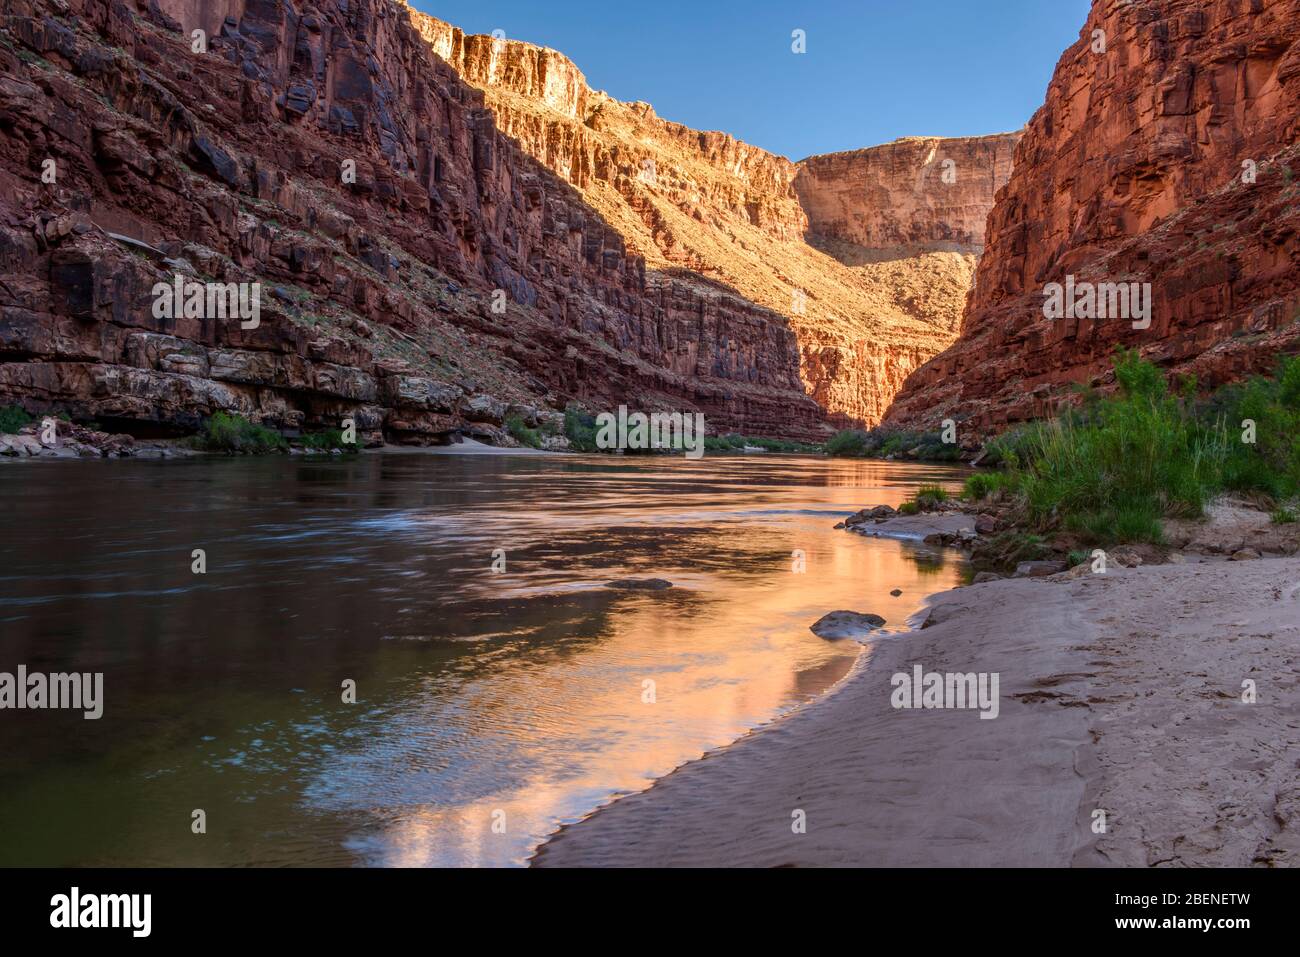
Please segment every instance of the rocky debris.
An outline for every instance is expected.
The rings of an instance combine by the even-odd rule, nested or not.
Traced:
[[[836,528],[849,528],[869,522],[883,522],[897,515],[897,510],[887,504],[862,509],[852,515],[836,526]]]
[[[1031,561],[1019,563],[1016,568],[1013,578],[1031,578],[1051,576],[1066,571],[1068,566],[1066,562],[1056,561]]]
[[[994,581],[1004,580],[1004,576],[992,572],[984,571],[976,574],[972,580],[972,584],[981,584]]]
[[[1247,548],[1236,551],[1231,557],[1231,561],[1244,561],[1259,560],[1261,557],[1260,553],[1252,549]]]
[[[7,457],[80,458],[116,458],[143,457],[146,452],[157,452],[162,458],[185,454],[189,451],[167,442],[139,442],[130,435],[109,433],[81,426],[62,419],[56,419],[54,441],[46,444],[43,427],[39,421],[23,427],[16,434],[0,434],[0,456]]]
[[[1123,546],[1106,551],[1106,556],[1108,561],[1125,568],[1135,568],[1144,564],[1144,558],[1137,548],[1129,546]]]
[[[1140,4],[1095,0],[1079,39],[1060,58],[1044,104],[1033,117],[1017,147],[1015,166],[988,219],[987,242],[956,344],[912,374],[885,418],[888,425],[922,429],[954,416],[968,433],[987,434],[1019,422],[1047,417],[1078,398],[1070,389],[1077,383],[1114,388],[1110,362],[1115,346],[1134,347],[1171,374],[1191,374],[1206,390],[1272,368],[1278,354],[1300,350],[1300,269],[1300,205],[1293,201],[1300,149],[1295,143],[1300,111],[1300,10],[1292,0],[1146,0]],[[1079,282],[1150,283],[1150,327],[1124,318],[1044,318],[1044,285],[1069,277]],[[1108,53],[1093,52],[1097,31],[1105,35]]]
[[[822,638],[830,640],[838,640],[864,637],[886,624],[886,620],[878,615],[846,611],[835,611],[825,615],[809,627],[812,632]]]
[[[606,583],[607,588],[622,590],[649,591],[658,591],[667,589],[672,587],[672,582],[662,579],[653,578],[649,579],[624,579],[614,580]]]

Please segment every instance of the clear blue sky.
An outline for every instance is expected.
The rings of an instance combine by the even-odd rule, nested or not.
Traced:
[[[1064,49],[1077,40],[1091,4],[1084,0],[769,0],[411,0],[415,7],[474,34],[503,30],[507,37],[551,47],[568,55],[586,75],[590,85],[622,100],[650,101],[660,116],[701,130],[719,130],[792,159],[879,144],[907,135],[963,136],[1009,131],[1021,127],[1041,104],[1054,66]],[[807,33],[807,53],[791,53],[791,32],[798,27]]]

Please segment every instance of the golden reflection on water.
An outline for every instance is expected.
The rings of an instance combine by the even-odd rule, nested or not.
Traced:
[[[842,608],[880,613],[889,621],[886,631],[900,631],[928,593],[956,585],[961,570],[956,554],[918,564],[916,544],[868,538],[832,529],[839,517],[866,502],[851,472],[824,486],[752,490],[721,500],[702,495],[671,503],[638,502],[635,496],[607,495],[596,515],[559,512],[531,517],[532,530],[542,540],[587,522],[703,526],[706,535],[656,549],[653,564],[625,554],[616,572],[671,579],[675,587],[664,592],[623,592],[613,599],[601,638],[569,656],[539,662],[528,656],[496,662],[489,677],[463,688],[458,718],[466,727],[454,736],[483,743],[495,738],[520,775],[492,793],[450,804],[432,802],[381,815],[379,829],[353,846],[367,862],[395,866],[519,864],[541,837],[618,794],[639,790],[675,768],[818,695],[847,674],[863,647],[855,642],[827,642],[811,634],[808,626],[826,612]],[[489,585],[518,595],[560,585],[561,575],[536,568]],[[805,554],[806,571],[795,572],[794,549]],[[603,576],[586,576],[580,587],[599,587]],[[426,717],[431,725],[447,718],[441,708]],[[731,557],[720,565],[715,560],[719,551]]]

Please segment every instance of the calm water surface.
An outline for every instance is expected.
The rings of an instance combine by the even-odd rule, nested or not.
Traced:
[[[914,544],[868,539],[831,528],[863,504],[900,503],[923,481],[957,482],[960,472],[925,466],[773,456],[633,459],[380,453],[349,460],[296,458],[12,463],[0,467],[0,499],[8,504],[0,541],[0,670],[104,672],[104,717],[88,722],[77,712],[0,710],[0,865],[506,865],[523,863],[547,832],[818,695],[846,674],[861,646],[823,641],[807,629],[823,613],[840,608],[879,613],[899,630],[928,594],[954,585],[963,571],[954,552],[935,560]],[[626,577],[669,579],[674,588],[653,593],[610,590],[604,583]],[[190,572],[194,548],[206,550],[207,575]],[[191,811],[206,811],[207,834],[191,834]],[[355,680],[358,703],[343,704],[341,685]],[[495,549],[504,549],[505,572],[492,572]],[[795,549],[806,555],[806,573],[793,571]]]

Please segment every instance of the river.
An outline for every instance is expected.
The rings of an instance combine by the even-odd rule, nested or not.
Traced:
[[[956,485],[963,473],[942,467],[773,455],[684,457],[449,455],[386,451],[350,457],[24,462],[0,466],[0,497],[7,509],[0,544],[0,671],[103,672],[103,717],[87,721],[79,711],[0,710],[0,865],[191,865],[442,866],[522,864],[545,834],[814,698],[848,673],[862,645],[818,639],[807,627],[828,610],[880,613],[897,632],[930,593],[954,586],[964,571],[956,552],[929,558],[917,545],[835,531],[833,524],[863,505],[902,502],[923,481]],[[674,584],[661,592],[610,589],[606,582],[660,577]],[[193,572],[196,548],[204,551],[205,574]],[[355,682],[355,703],[345,702],[345,682]]]

